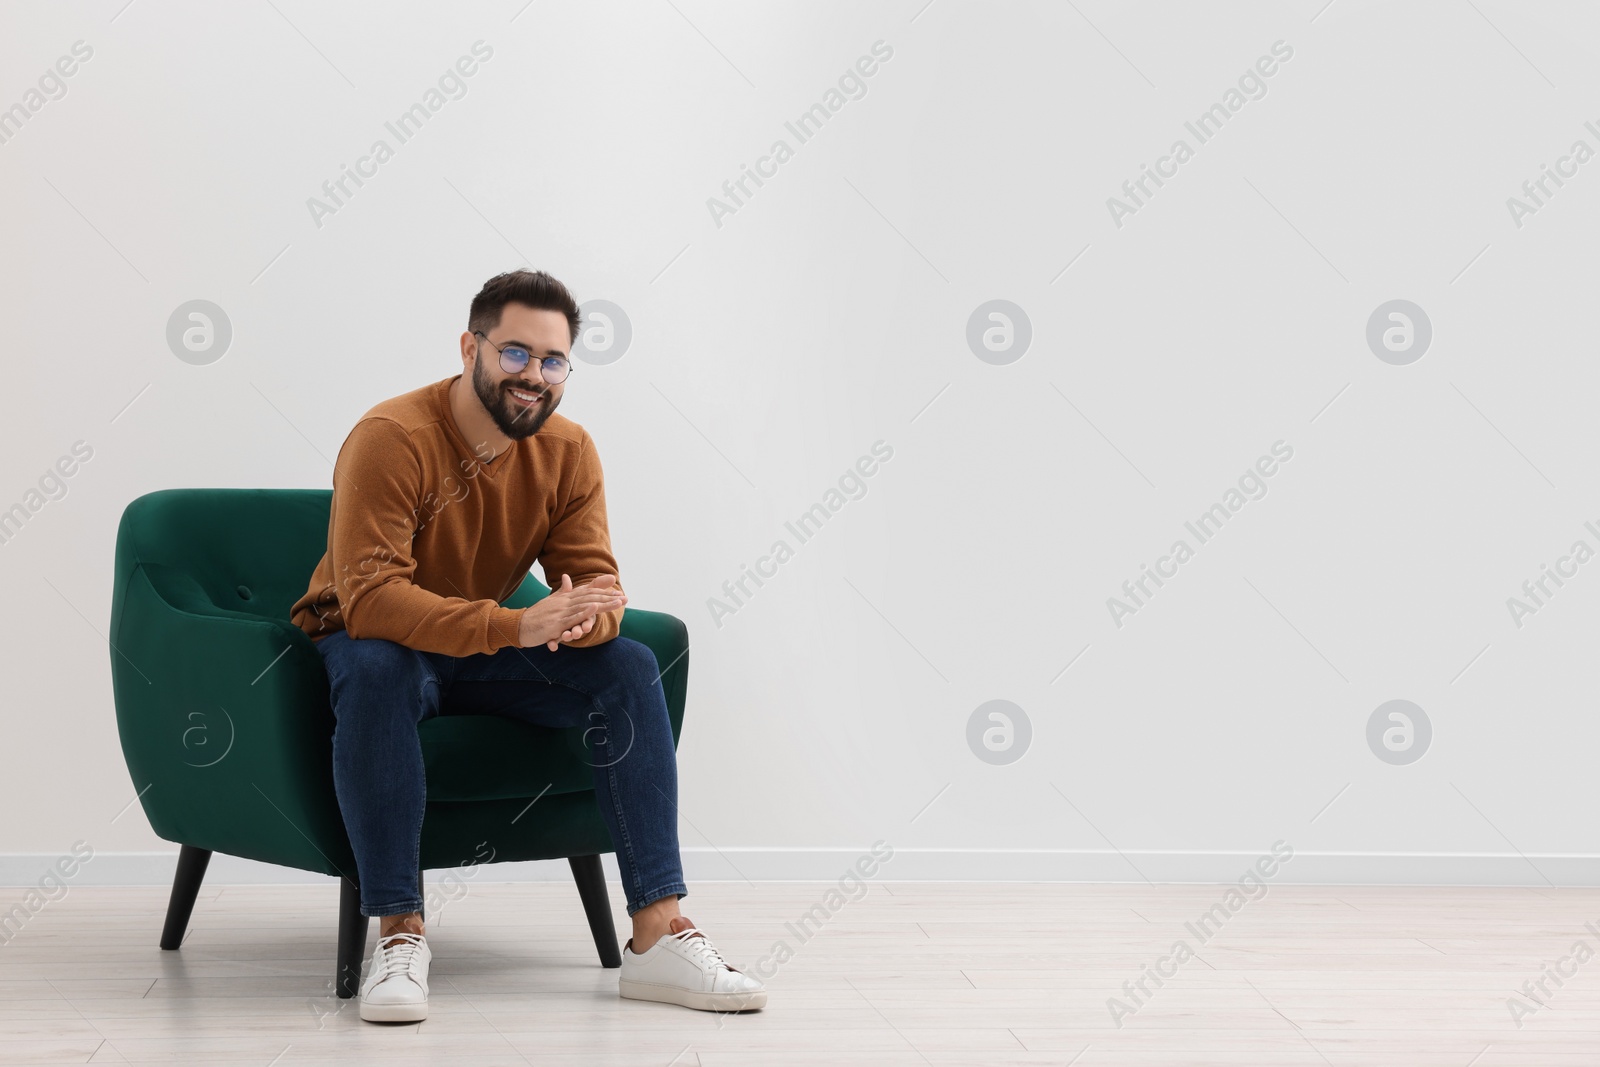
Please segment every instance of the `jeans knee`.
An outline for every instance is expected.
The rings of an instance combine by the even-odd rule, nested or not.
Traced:
[[[606,644],[615,662],[615,670],[618,677],[624,679],[628,685],[647,687],[655,682],[661,674],[661,669],[651,648],[635,639],[616,637]]]

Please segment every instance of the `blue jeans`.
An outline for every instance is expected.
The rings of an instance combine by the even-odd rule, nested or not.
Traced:
[[[490,714],[550,727],[586,727],[596,796],[617,854],[630,915],[664,896],[686,896],[677,837],[677,784],[675,752],[658,662],[648,646],[624,636],[590,647],[511,647],[464,657],[419,651],[385,639],[354,639],[341,629],[315,641],[327,671],[336,721],[333,755],[336,794],[358,866],[361,914],[374,917],[422,911],[417,872],[426,790],[418,723],[438,714]]]

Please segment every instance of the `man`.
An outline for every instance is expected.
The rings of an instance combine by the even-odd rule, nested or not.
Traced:
[[[677,907],[685,891],[677,839],[675,754],[659,666],[648,646],[618,635],[625,596],[610,545],[601,468],[592,439],[581,426],[556,413],[570,368],[570,348],[579,331],[579,310],[564,285],[546,273],[519,270],[492,277],[472,301],[460,344],[462,373],[379,403],[356,422],[336,461],[327,550],[291,616],[314,640],[327,668],[336,723],[333,744],[335,788],[358,865],[361,914],[381,917],[379,937],[360,995],[363,1020],[416,1021],[427,1016],[429,960],[418,888],[418,852],[426,792],[418,722],[440,713],[498,714],[552,727],[598,726],[595,792],[617,853],[632,926],[619,977],[620,996],[719,1011],[761,1008],[767,999],[762,983],[729,965]],[[552,594],[527,609],[501,607],[537,558]],[[620,753],[609,749],[612,734],[629,742]]]

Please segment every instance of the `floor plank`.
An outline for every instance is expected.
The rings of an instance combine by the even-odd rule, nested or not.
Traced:
[[[783,941],[793,952],[768,980],[771,999],[765,1011],[732,1017],[620,1000],[614,972],[599,967],[575,891],[563,884],[482,882],[428,917],[433,956],[430,1018],[419,1024],[377,1026],[360,1021],[355,1003],[331,995],[337,891],[326,886],[230,886],[222,893],[203,892],[181,951],[156,947],[168,892],[162,887],[79,887],[38,914],[0,950],[0,1062],[11,1064],[155,1063],[405,1065],[447,1060],[454,1065],[545,1063],[715,1067],[749,1064],[1070,1064],[1089,1067],[1408,1064],[1425,1067],[1593,1064],[1600,1058],[1600,932],[1600,890],[1442,887],[1279,886],[1203,929],[1197,924],[1223,896],[1219,886],[876,882],[832,916],[814,909],[829,887],[822,883],[698,883],[682,905],[732,961],[749,969]],[[1162,977],[1147,970],[1182,941],[1192,954]],[[619,886],[610,886],[619,931],[628,927]],[[1546,969],[1568,956],[1559,984]],[[1580,941],[1595,958],[1570,956]]]

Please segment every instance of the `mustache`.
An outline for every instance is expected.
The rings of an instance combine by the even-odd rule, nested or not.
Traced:
[[[529,421],[530,417],[536,420],[542,420],[547,413],[545,409],[549,399],[546,393],[535,394],[538,398],[532,404],[521,405],[508,396],[507,400],[511,400],[517,409],[512,417],[513,422]],[[507,386],[506,393],[512,388],[521,388]],[[532,392],[529,390],[520,390],[526,392]]]

